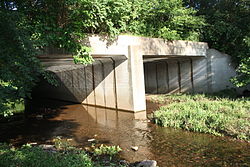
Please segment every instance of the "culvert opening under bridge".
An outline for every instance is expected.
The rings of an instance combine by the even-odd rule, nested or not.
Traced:
[[[202,57],[191,57],[193,56],[188,57],[168,56],[164,58],[157,58],[157,56],[147,56],[143,58],[144,74],[145,92],[148,94],[160,94],[183,93],[191,93],[206,92],[208,88],[207,65],[206,58]]]

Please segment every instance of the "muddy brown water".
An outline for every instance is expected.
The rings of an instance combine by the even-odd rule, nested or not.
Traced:
[[[58,136],[72,139],[72,143],[77,146],[82,147],[90,146],[92,144],[87,140],[94,138],[98,144],[119,145],[123,150],[120,157],[132,162],[148,159],[152,159],[157,161],[160,167],[189,166],[233,166],[231,167],[241,166],[250,167],[250,143],[235,141],[229,138],[223,137],[216,137],[211,135],[195,133],[167,128],[160,127],[151,123],[146,120],[146,112],[140,112],[135,114],[131,113],[89,106],[50,101],[43,106],[44,102],[34,103],[32,109],[43,113],[43,115],[32,115],[24,119],[1,123],[0,130],[0,142],[9,142],[15,145],[19,145],[30,142],[45,143]],[[148,101],[147,106],[150,111],[157,109],[157,105]],[[131,146],[139,146],[138,152],[131,150]]]

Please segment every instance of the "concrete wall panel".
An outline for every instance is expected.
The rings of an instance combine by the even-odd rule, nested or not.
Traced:
[[[192,60],[193,64],[193,79],[194,91],[195,93],[208,92],[208,86],[207,69],[207,59],[205,58],[196,58]]]
[[[94,83],[93,77],[94,79],[93,72],[93,66],[96,64],[94,63],[95,64],[86,66],[85,70],[86,74],[86,80],[87,96],[88,94],[87,99],[87,103],[91,105],[95,105],[96,104],[95,101]]]
[[[85,101],[85,99],[87,99],[86,85],[85,78],[86,80],[84,65],[81,69],[80,67],[81,70],[77,69],[73,70],[73,82],[74,92],[73,90],[76,99],[77,99],[78,102]]]
[[[143,63],[144,67],[144,74],[145,82],[144,80],[145,84],[145,91],[147,94],[148,88],[149,90],[148,85],[148,78],[149,80],[148,75],[148,63]]]
[[[120,109],[126,110],[133,111],[133,94],[131,93],[132,91],[132,86],[129,67],[129,63],[130,62],[126,61],[115,67],[116,88],[117,98],[117,107]],[[115,63],[118,63],[116,60]]]
[[[167,93],[168,91],[167,74],[168,76],[167,71],[167,67],[165,62],[160,62],[156,64],[157,66],[157,86],[158,84],[157,89],[158,87],[157,92],[159,94]]]
[[[95,104],[99,106],[105,106],[106,101],[105,96],[105,82],[104,78],[103,63],[102,65],[101,61],[95,61],[95,65],[93,66],[94,80],[95,97]]]
[[[147,71],[146,69],[147,73],[148,74],[146,74],[148,78],[147,85],[146,93],[150,93],[155,94],[157,93],[157,78],[156,67],[157,67],[155,63],[147,63],[147,67],[146,65]]]
[[[191,71],[191,61],[189,60],[182,60],[184,61],[180,61],[180,67],[181,83],[181,92],[192,92]]]
[[[105,107],[112,108],[116,108],[116,90],[115,85],[116,87],[115,79],[114,62],[110,59],[104,59],[100,61],[103,63],[104,70],[103,68],[104,75],[105,79],[104,77],[105,83],[104,81],[105,93],[104,91],[105,99],[105,103],[106,101]]]
[[[178,93],[179,91],[179,79],[178,74],[179,76],[178,67],[177,61],[171,60],[169,60],[168,63],[168,68],[169,84],[169,93]]]
[[[73,83],[73,71],[72,69],[67,71],[61,72],[60,71],[59,76],[61,84],[61,89],[54,90],[56,91],[56,98],[62,100],[68,101],[77,102],[77,101],[73,94],[74,90]],[[50,95],[54,96],[53,94]],[[51,91],[50,93],[52,93]],[[52,98],[54,98],[53,96]]]
[[[130,71],[130,76],[132,83],[131,81],[132,92],[129,92],[132,94],[133,98],[133,111],[137,112],[138,111],[144,111],[146,110],[145,93],[145,87],[143,71],[143,61],[142,54],[137,46],[131,46],[127,49],[129,49],[128,59],[130,67],[129,69]]]

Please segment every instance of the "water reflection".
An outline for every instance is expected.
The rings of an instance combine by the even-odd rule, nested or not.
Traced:
[[[118,145],[123,149],[122,157],[132,162],[147,159],[155,159],[161,167],[178,166],[250,166],[250,144],[242,142],[229,140],[228,138],[218,137],[210,135],[186,132],[185,131],[159,127],[151,123],[146,120],[146,112],[132,113],[82,105],[56,105],[56,114],[52,115],[44,115],[43,119],[31,118],[19,123],[18,126],[7,126],[1,129],[0,141],[10,141],[16,143],[21,143],[38,141],[43,142],[57,136],[69,137],[73,139],[73,143],[78,146],[83,146],[92,145],[87,139],[95,138],[98,143]],[[131,146],[138,146],[140,150],[136,151],[131,150]],[[41,106],[54,111],[53,107]]]

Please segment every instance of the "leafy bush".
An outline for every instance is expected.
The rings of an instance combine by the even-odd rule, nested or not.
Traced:
[[[207,97],[204,95],[172,95],[168,96],[161,97],[161,101],[163,104],[163,99],[170,104],[161,107],[157,112],[156,110],[153,115],[155,122],[163,126],[170,127],[179,128],[192,131],[199,132],[208,133],[221,136],[225,135],[234,137],[239,139],[250,140],[250,124],[249,120],[250,118],[249,114],[250,110],[250,99],[238,99],[234,100],[226,98]]]
[[[35,53],[32,42],[29,40],[29,36],[26,32],[26,27],[23,22],[25,22],[25,18],[23,15],[16,13],[8,13],[10,12],[0,10],[0,73],[0,114],[9,115],[12,113],[11,110],[15,105],[17,103],[21,103],[21,99],[29,96],[31,88],[34,86],[39,76],[43,71],[40,65],[39,60],[34,57]]]
[[[230,80],[238,87],[242,87],[247,85],[250,84],[250,57],[248,57],[246,58],[241,60],[240,64],[237,70],[238,75]],[[250,51],[250,43],[249,45],[249,53]]]
[[[205,25],[204,21],[202,17],[197,17],[195,10],[184,7],[182,0],[161,0],[163,1],[155,0],[151,0],[145,1],[139,0],[141,1],[133,1],[133,5],[135,9],[133,14],[134,18],[130,22],[128,31],[135,34],[153,37],[160,37],[169,40],[189,40],[198,41],[200,36],[201,29]]]

